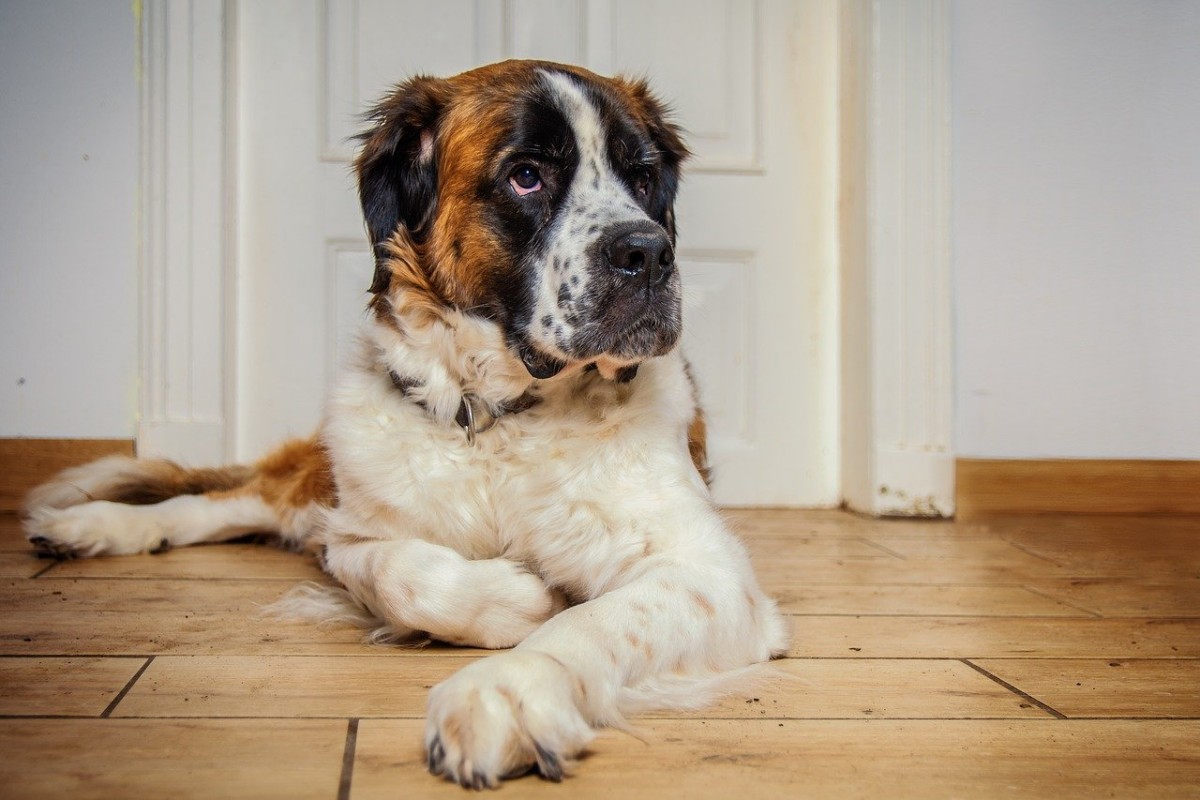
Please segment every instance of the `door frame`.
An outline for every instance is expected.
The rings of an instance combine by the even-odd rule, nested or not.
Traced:
[[[834,140],[839,142],[839,208],[836,214],[840,292],[840,478],[843,500],[850,508],[875,515],[951,516],[954,509],[952,314],[950,283],[950,8],[948,0],[807,0],[825,5],[838,18],[838,46],[831,49],[828,80],[837,82],[839,99]],[[221,462],[234,452],[238,366],[237,249],[237,129],[236,0],[144,0],[139,21],[142,133],[140,233],[141,393],[137,445],[139,454],[168,456],[196,463]]]

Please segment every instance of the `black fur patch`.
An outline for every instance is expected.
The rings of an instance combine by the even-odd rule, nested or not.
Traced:
[[[375,253],[376,267],[370,292],[386,292],[391,274],[384,264],[384,244],[401,225],[407,228],[416,243],[423,241],[435,207],[437,190],[437,158],[422,157],[423,141],[435,142],[437,123],[447,100],[446,83],[436,78],[417,77],[399,86],[365,116],[374,127],[357,137],[364,143],[356,163],[360,200],[369,236]]]
[[[622,384],[631,382],[637,375],[639,365],[635,364],[630,366],[624,367],[618,370],[615,377],[615,381]]]

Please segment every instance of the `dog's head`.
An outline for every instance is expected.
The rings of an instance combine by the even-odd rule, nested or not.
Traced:
[[[567,364],[601,359],[628,365],[669,351],[679,339],[682,291],[674,262],[675,230],[673,204],[686,150],[678,131],[643,82],[604,78],[581,69],[543,62],[508,61],[445,79],[417,77],[401,85],[375,108],[356,164],[362,208],[377,260],[372,290],[378,300],[398,291],[422,293],[422,302],[446,305],[493,320],[502,328],[508,346],[536,378],[550,377]]]

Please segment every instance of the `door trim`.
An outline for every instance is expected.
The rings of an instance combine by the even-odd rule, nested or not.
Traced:
[[[842,201],[840,205],[842,476],[843,497],[850,508],[875,515],[950,516],[954,514],[953,389],[950,229],[950,10],[947,0],[843,0],[841,6],[840,121]]]
[[[236,343],[235,266],[234,123],[233,2],[215,3],[198,0],[146,0],[140,5],[139,78],[141,101],[140,229],[139,234],[140,336],[140,389],[137,439],[139,455],[166,456],[194,463],[221,463],[231,453]]]

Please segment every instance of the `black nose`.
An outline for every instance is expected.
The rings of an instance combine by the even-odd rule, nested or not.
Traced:
[[[609,263],[614,270],[638,281],[646,281],[649,286],[660,284],[669,276],[674,268],[674,253],[666,233],[660,229],[645,227],[619,233],[612,239],[607,248]]]

